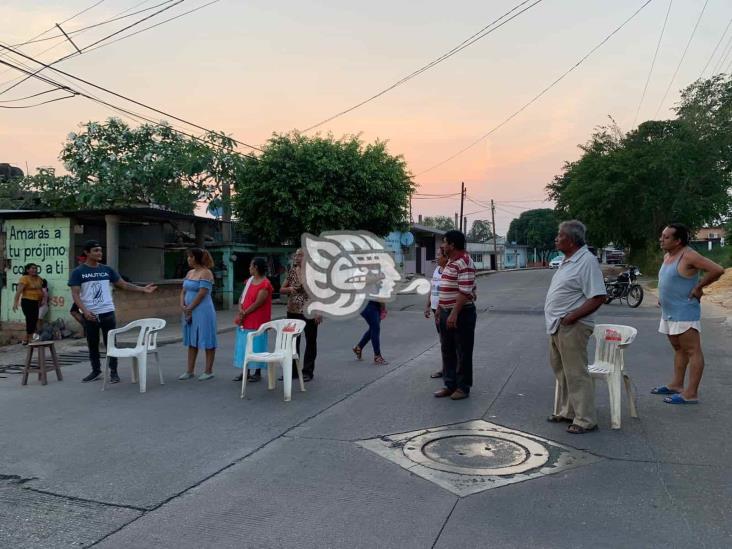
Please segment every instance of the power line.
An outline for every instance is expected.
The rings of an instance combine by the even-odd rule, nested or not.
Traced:
[[[716,74],[718,71],[726,63],[727,59],[732,51],[732,37],[731,35],[725,48],[724,53],[720,57],[713,70],[712,69],[712,74]]]
[[[412,199],[417,200],[435,200],[458,199],[459,201],[460,197],[459,196],[455,196],[433,197],[428,197],[412,196]]]
[[[668,85],[661,101],[656,111],[655,115],[656,119],[666,99],[676,77],[687,53],[706,8],[708,4],[709,0],[705,0],[704,4],[691,33],[678,64]]]
[[[538,199],[528,199],[520,200],[500,201],[496,201],[496,203],[503,204],[526,203],[535,203],[539,202],[540,203],[546,202],[549,200],[546,198],[542,198]]]
[[[24,97],[8,100],[0,100],[0,103],[6,103],[17,102],[29,99],[53,92],[58,91],[58,88],[54,89],[47,90],[37,93]]]
[[[63,57],[58,59],[47,65],[45,64],[38,72],[42,71],[42,70],[74,56],[79,55],[84,51],[98,44],[107,40],[112,37],[153,17],[176,6],[185,1],[186,0],[177,0],[176,2],[157,11],[105,37],[100,39],[85,47],[77,52],[73,52]],[[0,92],[1,95],[27,81],[32,76],[28,76],[6,88]]]
[[[532,4],[509,17],[513,12],[521,8],[532,0],[524,0],[507,12],[449,51],[394,83],[368,98],[352,106],[302,130],[302,133],[308,132],[357,109],[376,99],[426,71],[492,33],[504,25],[543,1],[544,0],[534,0]]]
[[[632,126],[635,127],[638,116],[646,94],[656,61],[660,47],[665,31],[669,17],[673,2],[673,0],[669,0],[669,4],[655,50],[643,90],[633,121]]]
[[[90,6],[78,12],[66,19],[60,23],[62,25],[82,15],[97,6],[104,2],[106,0],[99,0]],[[55,27],[50,28],[42,34],[48,32]]]
[[[514,212],[512,212],[505,209],[501,207],[497,206],[495,206],[496,210],[500,211],[503,213],[513,217],[514,218],[521,214]]]
[[[113,44],[141,33],[182,17],[191,13],[193,13],[211,5],[217,3],[222,0],[212,0],[202,5],[184,12],[155,24],[124,36],[110,42],[99,45],[88,50],[88,53],[99,49]]]
[[[90,6],[74,14],[60,23],[58,24],[62,25],[68,22],[89,11],[100,4],[106,0],[99,0]],[[44,31],[36,35],[28,40],[34,40],[50,32],[56,28],[54,24],[54,26],[50,27]],[[4,56],[1,51],[0,56]]]
[[[460,194],[459,192],[453,193],[424,193],[414,192],[416,193],[412,193],[416,196],[428,196],[441,197],[458,195]]]
[[[530,100],[519,109],[478,139],[449,157],[417,174],[418,176],[433,170],[451,161],[487,138],[520,114],[544,95],[551,89],[583,63],[588,58],[608,41],[628,23],[638,15],[652,0],[646,0],[634,13],[600,42],[578,61]]]
[[[719,40],[716,44],[709,58],[700,73],[699,78],[703,78],[702,77],[715,55],[718,49],[726,35],[732,23],[732,18],[731,18],[724,30]]]
[[[55,102],[63,100],[72,98],[76,96],[76,94],[71,94],[66,96],[52,99],[48,100],[38,103],[30,105],[18,105],[16,106],[0,105],[0,109],[24,109],[36,107]]]
[[[73,36],[91,29],[96,28],[143,13],[172,2],[174,0],[166,0],[158,4],[124,15],[119,15],[103,21],[77,29],[68,32],[69,35]],[[29,40],[19,43],[10,45],[12,47],[18,47],[52,40],[56,40],[60,38],[64,38],[64,34],[60,34],[43,38]]]
[[[152,0],[144,0],[114,15],[113,18],[120,16],[138,7],[151,1]],[[64,44],[66,42],[61,41],[35,54],[38,57]],[[52,27],[42,33],[25,41],[29,43],[39,37],[51,31],[55,27]],[[4,85],[19,79],[20,78],[13,78],[13,79],[3,82],[0,85]],[[1,74],[5,74],[12,71],[14,69],[6,69],[0,73]],[[60,23],[62,25],[74,18],[73,16]],[[0,56],[5,56],[7,52],[0,52]],[[17,44],[10,47],[17,47],[22,44]],[[174,1],[172,0],[167,0],[167,2]],[[154,9],[155,6],[148,9]],[[84,12],[79,12],[79,15]]]
[[[38,74],[34,74],[29,70],[23,68],[6,61],[0,59],[0,65],[4,65],[15,69],[26,74],[32,75],[33,77],[58,88],[83,97],[117,111],[148,122],[159,127],[160,122],[154,120],[124,108],[118,106],[93,96],[93,95],[80,91],[54,81]],[[218,144],[177,129],[172,124],[168,126],[174,131],[197,141],[219,148],[222,147]],[[235,151],[231,152],[235,154],[256,160],[258,160],[256,156]],[[0,44],[0,48],[8,49],[8,47]],[[52,70],[59,72],[58,69],[52,68]],[[241,143],[233,139],[231,140],[237,143]],[[216,133],[209,130],[205,130],[211,133]],[[89,83],[94,87],[98,86]]]
[[[55,72],[114,96],[177,121],[205,132],[216,133],[205,127],[176,116],[111,90],[107,88],[103,87],[44,63],[0,43],[0,47],[30,61],[40,65],[44,68],[48,68]],[[264,152],[262,149],[244,142],[231,138],[236,143],[257,151]],[[31,76],[37,76],[36,72]]]

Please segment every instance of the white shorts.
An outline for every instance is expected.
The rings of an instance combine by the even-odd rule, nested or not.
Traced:
[[[661,319],[658,331],[663,334],[670,335],[679,335],[684,333],[690,329],[694,329],[701,334],[701,321],[670,321]]]

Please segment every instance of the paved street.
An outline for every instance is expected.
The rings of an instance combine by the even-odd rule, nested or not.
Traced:
[[[423,298],[407,297],[394,304],[382,326],[382,351],[390,366],[374,367],[370,349],[356,362],[351,349],[366,326],[361,319],[323,324],[314,380],[303,394],[294,383],[292,402],[282,402],[281,383],[270,393],[265,382],[248,386],[248,399],[239,400],[239,384],[232,383],[233,333],[221,334],[213,381],[175,381],[184,368],[185,350],[180,344],[165,345],[160,356],[167,384],[159,386],[154,366],[148,373],[148,392],[142,395],[130,382],[128,362],[119,366],[123,382],[102,393],[100,384],[80,384],[89,363],[65,366],[63,383],[50,374],[46,388],[35,380],[21,388],[18,374],[0,380],[0,547],[162,547],[166,548],[237,547],[562,547],[732,547],[732,489],[729,391],[732,386],[730,335],[717,316],[708,315],[702,326],[707,365],[698,406],[669,406],[648,390],[669,380],[672,356],[668,342],[657,333],[658,311],[651,295],[639,310],[615,303],[600,308],[599,321],[633,325],[640,334],[626,352],[626,363],[638,392],[639,420],[628,417],[624,402],[622,431],[610,430],[606,385],[596,388],[601,431],[581,436],[565,433],[565,426],[546,423],[554,395],[554,380],[548,364],[542,310],[552,271],[499,273],[480,279],[475,354],[475,385],[469,399],[457,402],[430,396],[441,384],[428,376],[441,365],[434,325],[422,317]],[[598,459],[591,464],[492,489],[462,498],[362,447],[355,441],[480,419],[585,451]]]

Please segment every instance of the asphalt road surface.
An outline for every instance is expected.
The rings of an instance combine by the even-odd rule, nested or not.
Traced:
[[[599,321],[634,325],[640,334],[626,352],[626,365],[638,392],[639,419],[629,418],[624,400],[622,430],[610,430],[606,385],[597,384],[600,431],[579,436],[545,420],[552,408],[554,380],[548,364],[542,309],[552,270],[496,274],[480,279],[475,351],[475,383],[469,399],[458,402],[431,397],[441,383],[428,377],[442,363],[433,323],[423,317],[423,298],[407,297],[393,304],[382,326],[382,350],[389,366],[374,366],[369,348],[359,363],[350,350],[366,327],[361,318],[322,324],[315,378],[302,394],[294,384],[292,402],[283,402],[280,382],[273,392],[263,383],[248,386],[248,399],[239,400],[239,385],[232,382],[233,333],[221,335],[213,381],[175,381],[184,368],[186,350],[179,344],[163,346],[160,359],[167,384],[160,386],[152,363],[145,395],[131,382],[128,362],[120,364],[121,383],[101,392],[101,383],[81,384],[89,363],[64,366],[64,382],[51,375],[45,388],[34,379],[24,388],[16,374],[0,380],[0,547],[204,548],[253,547],[441,547],[732,547],[732,489],[729,392],[732,387],[731,337],[719,319],[709,315],[703,321],[707,365],[698,406],[670,406],[648,391],[670,379],[671,347],[657,331],[658,311],[651,297],[638,310],[614,303],[600,309]],[[591,463],[462,497],[359,445],[357,441],[481,419],[580,451],[593,458]]]

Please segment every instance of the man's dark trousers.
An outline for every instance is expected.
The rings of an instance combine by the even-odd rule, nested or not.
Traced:
[[[315,361],[317,356],[317,339],[318,325],[314,319],[309,319],[301,314],[287,312],[287,319],[293,319],[304,320],[306,323],[304,330],[306,348],[302,364],[303,375],[308,375],[312,377],[314,374]],[[299,337],[296,342],[297,353],[300,357],[300,343],[301,338]],[[296,377],[296,369],[293,361],[293,377]]]
[[[99,332],[101,331],[105,347],[107,347],[108,335],[109,330],[116,328],[116,320],[114,311],[97,315],[97,321],[91,321],[85,318],[85,329],[91,364],[93,372],[101,372],[101,367],[99,347]],[[109,367],[111,372],[117,372],[117,358],[110,356]]]
[[[473,381],[473,357],[474,337],[476,322],[476,310],[474,304],[470,303],[464,305],[457,317],[457,325],[455,329],[447,329],[447,319],[452,311],[441,309],[440,322],[440,336],[444,373],[443,380],[446,388],[453,390],[459,389],[469,394]]]

